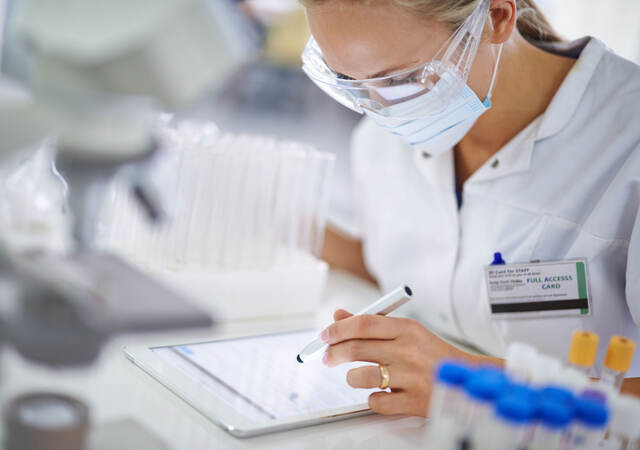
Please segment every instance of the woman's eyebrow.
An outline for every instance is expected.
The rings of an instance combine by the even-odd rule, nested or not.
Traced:
[[[388,75],[389,73],[405,69],[419,65],[419,61],[411,61],[411,62],[390,68],[388,68],[373,75],[368,76],[364,79],[380,78]],[[342,73],[336,71],[335,73],[342,79],[349,80],[356,80],[349,76]]]
[[[408,63],[397,66],[383,70],[373,75],[366,77],[369,78],[380,78],[386,76],[391,73],[394,72],[416,66],[418,65],[419,61],[415,60],[417,61],[412,61]]]

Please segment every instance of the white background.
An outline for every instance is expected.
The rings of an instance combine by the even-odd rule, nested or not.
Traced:
[[[596,37],[603,41],[618,54],[637,63],[640,63],[640,0],[538,0],[539,5],[559,34],[568,39],[573,39],[588,35]]]

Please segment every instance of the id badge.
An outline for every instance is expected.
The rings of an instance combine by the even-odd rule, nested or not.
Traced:
[[[485,266],[485,276],[492,317],[496,319],[556,317],[561,316],[585,316],[591,313],[588,282],[587,259],[581,259],[561,261],[499,265]]]

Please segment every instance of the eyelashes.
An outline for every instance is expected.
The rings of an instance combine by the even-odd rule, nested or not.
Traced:
[[[346,75],[339,73],[336,72],[335,75],[336,73],[337,78],[344,80],[356,81],[355,80],[355,79]]]

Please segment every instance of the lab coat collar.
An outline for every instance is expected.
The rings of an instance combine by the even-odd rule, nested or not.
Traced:
[[[518,134],[469,178],[465,184],[493,179],[529,170],[531,162],[533,151],[541,121],[541,116],[527,126],[523,131]],[[433,186],[446,186],[450,192],[449,186],[455,186],[455,169],[454,150],[432,157],[425,156],[424,152],[414,149],[414,159],[416,167]]]
[[[539,131],[542,120],[542,116],[540,116],[529,124],[524,130],[519,133],[469,178],[468,182],[471,183],[489,180],[528,171],[530,167],[536,140],[539,135]]]
[[[518,173],[528,171],[530,167],[536,142],[550,137],[561,131],[569,122],[576,112],[588,85],[605,51],[605,44],[594,38],[587,37],[568,43],[540,44],[540,47],[549,52],[578,59],[554,96],[551,102],[544,113],[532,122],[490,159],[470,178],[469,182],[484,181]]]
[[[578,59],[554,96],[546,111],[518,134],[471,176],[468,182],[478,182],[529,171],[536,142],[550,137],[561,131],[569,122],[576,112],[596,68],[607,49],[602,42],[592,37],[585,37],[569,43],[538,44],[541,49],[557,54]],[[453,151],[434,157],[424,157],[422,151],[414,150],[414,159],[418,168],[426,178],[436,184],[438,180],[449,177],[454,165]]]
[[[552,53],[564,56],[578,58],[576,62],[556,93],[543,116],[538,135],[536,139],[540,140],[548,138],[560,132],[569,122],[576,112],[591,79],[606,50],[605,45],[597,39],[590,37],[585,37],[569,43],[542,44],[540,47]]]

